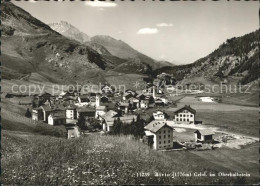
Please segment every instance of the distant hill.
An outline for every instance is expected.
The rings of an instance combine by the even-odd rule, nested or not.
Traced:
[[[148,65],[153,69],[156,69],[165,65],[162,63],[151,58],[143,54],[136,50],[126,43],[120,40],[115,39],[109,36],[103,35],[98,35],[93,37],[92,36],[91,41],[92,43],[96,43],[103,46],[113,55],[123,59],[132,59],[139,60],[139,62],[144,63]]]
[[[155,74],[160,74],[158,73],[165,72],[174,75],[178,80],[182,80],[188,82],[192,82],[203,79],[207,81],[221,81],[224,79],[235,79],[237,83],[246,84],[258,79],[259,69],[258,71],[259,49],[259,30],[240,37],[235,37],[228,39],[214,51],[207,56],[198,60],[193,63],[185,65],[181,65],[170,67],[163,67],[155,71]]]

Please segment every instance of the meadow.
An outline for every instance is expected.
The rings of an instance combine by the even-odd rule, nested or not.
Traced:
[[[227,172],[231,169],[221,167],[187,151],[173,152],[170,155],[164,152],[160,152],[149,149],[147,146],[126,136],[110,136],[90,135],[77,139],[71,140],[19,132],[12,132],[3,130],[1,139],[5,142],[2,145],[2,170],[1,183],[6,184],[33,185],[62,185],[67,184],[71,185],[80,184],[94,185],[101,184],[164,184],[217,184],[254,183],[257,181],[253,177],[248,179],[240,177],[232,178],[220,177],[210,178],[212,177],[181,176],[173,178],[170,176],[156,176],[154,172],[163,173],[182,172],[186,173],[203,172],[210,173]]]

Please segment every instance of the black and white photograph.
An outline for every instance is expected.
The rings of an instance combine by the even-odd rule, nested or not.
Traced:
[[[259,33],[259,1],[213,0],[204,1],[116,0],[107,1],[91,0],[49,0],[3,0],[0,5],[1,35],[0,67],[1,75],[1,170],[0,181],[1,185],[255,185],[260,184],[259,167],[259,99]]]

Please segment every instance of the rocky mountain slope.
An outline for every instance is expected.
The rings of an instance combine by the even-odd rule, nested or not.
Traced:
[[[166,61],[157,61],[139,52],[124,42],[120,40],[118,40],[106,35],[98,35],[90,38],[89,37],[87,41],[79,37],[78,38],[78,33],[82,33],[78,29],[66,22],[62,21],[60,23],[56,23],[50,24],[51,28],[68,38],[72,38],[82,43],[95,49],[98,53],[103,55],[107,58],[112,60],[115,64],[122,64],[125,73],[135,73],[137,72],[142,73],[151,72],[145,69],[156,69],[165,66],[172,66],[172,64]],[[121,70],[121,68],[115,68],[115,70]],[[126,67],[130,67],[129,69]],[[131,68],[133,67],[137,69]],[[134,71],[132,70],[130,69],[134,69]],[[135,62],[138,61],[138,63]]]
[[[225,42],[217,49],[207,56],[198,60],[192,64],[176,66],[172,67],[164,67],[157,70],[156,74],[163,72],[169,73],[174,75],[178,80],[185,80],[185,82],[204,81],[221,81],[224,79],[230,80],[234,80],[238,83],[246,84],[258,79],[258,75],[259,71],[258,69],[259,51],[259,30],[248,34],[241,37],[236,37],[229,39]]]
[[[61,21],[60,23],[52,23],[48,25],[54,30],[63,35],[67,37],[75,40],[81,42],[81,43],[90,41],[90,37],[86,34],[82,32],[81,32],[75,27],[65,21]]]
[[[2,43],[4,47],[2,49],[2,78],[6,79],[15,78],[19,78],[30,75],[33,72],[37,73],[45,77],[54,82],[59,80],[64,82],[69,81],[74,81],[84,79],[84,75],[90,71],[101,71],[113,68],[113,64],[93,49],[74,40],[69,39],[54,31],[47,25],[38,20],[22,9],[9,2],[3,2],[1,8],[2,14],[1,18],[2,26]]]

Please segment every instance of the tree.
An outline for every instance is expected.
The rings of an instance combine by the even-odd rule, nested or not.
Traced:
[[[120,120],[119,116],[116,121],[116,119],[115,118],[113,125],[113,134],[118,135],[120,135],[122,123]]]
[[[140,138],[144,136],[144,120],[141,119],[140,115],[137,115],[137,119],[135,123],[136,129],[135,135],[136,137],[140,137]]]
[[[32,115],[28,107],[27,110],[25,114],[25,117],[30,118],[32,117]]]
[[[79,115],[78,124],[77,122],[78,127],[82,130],[85,130],[86,128],[86,124],[85,126],[86,121],[84,115],[80,114]]]

